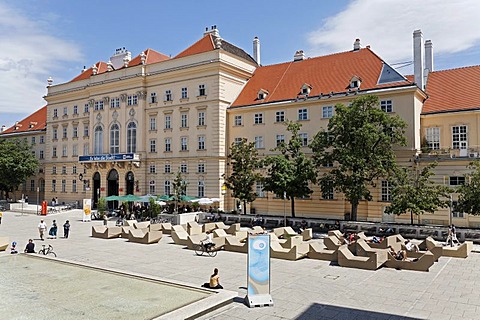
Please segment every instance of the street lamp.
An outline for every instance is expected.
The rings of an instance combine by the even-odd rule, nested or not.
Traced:
[[[285,190],[283,194],[284,204],[284,227],[287,227],[286,218],[286,192]]]
[[[449,226],[453,225],[452,224],[453,214],[453,198],[451,193],[449,197],[450,202],[449,211]]]
[[[38,216],[39,212],[39,206],[38,208],[39,204],[39,192],[40,188],[38,186],[36,190],[37,192],[37,212],[36,212]]]

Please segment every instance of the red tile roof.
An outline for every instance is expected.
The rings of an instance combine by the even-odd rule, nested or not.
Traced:
[[[215,49],[215,48],[211,34],[208,34],[195,43],[177,55],[173,58],[179,58],[196,54],[207,52]]]
[[[426,88],[428,98],[425,102],[422,110],[422,114],[457,111],[465,110],[480,109],[480,66],[470,66],[461,68],[429,72]]]
[[[93,74],[93,67],[90,68],[84,71],[79,75],[69,82],[71,82],[83,80],[90,78]],[[107,65],[105,62],[101,62],[101,61],[95,64],[97,67],[97,74],[103,73],[107,71]]]
[[[413,83],[405,79],[400,81],[378,84],[384,64],[383,60],[368,48],[356,51],[351,51],[297,61],[259,67],[244,88],[231,107],[234,107],[294,99],[299,95],[302,85],[306,83],[312,86],[309,96],[315,96],[321,93],[326,94],[332,92],[346,92],[351,80],[355,76],[361,79],[360,90],[409,85]],[[269,93],[265,99],[258,101],[257,96],[260,89],[267,90]],[[399,74],[397,78],[403,79]]]
[[[33,131],[46,130],[47,106],[44,106],[35,112],[24,119],[20,121],[15,125],[3,131],[0,135],[4,134],[21,133],[25,133]]]
[[[170,57],[154,50],[149,48],[149,49],[145,50],[146,59],[145,62],[147,64],[151,64],[167,60],[171,59],[170,58]],[[141,64],[141,54],[139,54],[129,62],[128,67],[139,65]]]

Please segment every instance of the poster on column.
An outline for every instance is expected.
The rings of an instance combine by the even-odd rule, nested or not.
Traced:
[[[267,233],[260,235],[249,235],[248,240],[247,276],[248,277],[246,302],[249,307],[254,307],[273,306],[273,301],[270,292],[270,237]]]
[[[83,199],[83,222],[87,222],[91,221],[91,199]]]

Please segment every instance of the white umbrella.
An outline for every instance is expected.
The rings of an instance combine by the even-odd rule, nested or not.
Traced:
[[[197,203],[200,205],[209,205],[214,203],[215,202],[211,200],[213,199],[206,198],[202,198],[197,201]]]
[[[163,206],[165,206],[167,203],[163,201],[155,201],[156,204]]]

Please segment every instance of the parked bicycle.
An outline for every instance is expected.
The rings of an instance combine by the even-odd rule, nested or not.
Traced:
[[[38,251],[38,254],[48,255],[50,254],[54,256],[55,257],[57,257],[56,253],[53,251],[53,247],[50,245],[48,245],[48,247],[44,244],[43,243],[42,247],[43,248]]]
[[[214,243],[204,243],[202,240],[201,243],[197,245],[194,249],[196,254],[199,256],[204,255],[202,254],[207,253],[209,256],[214,257],[217,255],[217,248],[216,248]]]

